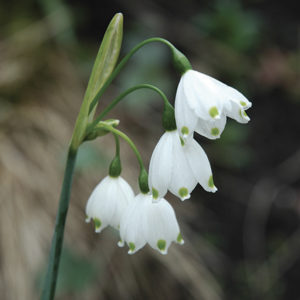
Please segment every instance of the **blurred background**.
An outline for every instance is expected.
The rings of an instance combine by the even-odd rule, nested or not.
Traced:
[[[85,205],[90,193],[100,179],[106,176],[115,141],[109,136],[83,145],[79,153],[68,217],[56,299],[150,299],[251,300],[300,299],[299,279],[300,275],[300,150],[299,146],[300,126],[299,114],[300,78],[300,24],[296,1],[246,0],[167,1],[127,0],[80,1],[46,0],[12,0],[0,3],[0,300],[38,299],[47,262],[62,179],[67,148],[95,56],[108,23],[116,12],[124,13],[124,38],[122,56],[137,43],[149,37],[160,36],[169,40],[188,56],[194,68],[210,75],[238,89],[252,101],[253,107],[248,111],[252,121],[246,126],[229,120],[221,139],[213,142],[197,135],[211,162],[218,191],[214,194],[206,193],[198,185],[190,199],[183,203],[168,194],[168,199],[175,209],[185,242],[184,246],[172,245],[166,257],[147,247],[132,256],[128,255],[126,249],[117,247],[118,233],[109,228],[99,235],[94,234],[92,224],[85,224]],[[99,109],[126,88],[139,83],[151,83],[161,88],[173,102],[180,77],[173,69],[168,49],[159,43],[145,47],[137,53],[103,97]],[[162,108],[161,100],[150,91],[132,93],[110,116],[121,120],[120,126],[137,144],[147,165],[151,154],[163,130],[160,124]],[[123,175],[137,191],[138,165],[134,156],[126,144],[122,143]]]

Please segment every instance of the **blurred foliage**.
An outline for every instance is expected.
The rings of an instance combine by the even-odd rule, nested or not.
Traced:
[[[246,51],[253,50],[253,48],[257,47],[260,39],[261,29],[261,23],[260,19],[257,15],[250,11],[242,10],[241,3],[236,0],[232,1],[226,0],[218,0],[210,3],[212,7],[209,11],[201,13],[194,17],[193,21],[203,36],[215,39],[223,43],[237,51]]]

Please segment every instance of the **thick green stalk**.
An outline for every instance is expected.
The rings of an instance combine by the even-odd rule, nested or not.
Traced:
[[[50,300],[54,299],[57,277],[58,273],[59,265],[63,242],[64,231],[65,225],[69,204],[71,189],[72,182],[77,153],[77,149],[76,151],[70,149],[68,153],[65,171],[58,209],[53,237],[51,247],[47,272],[41,299],[44,300]]]
[[[98,100],[103,94],[107,88],[122,69],[126,64],[128,61],[140,48],[149,43],[156,42],[160,42],[168,46],[170,49],[173,55],[174,62],[177,68],[181,71],[182,67],[180,63],[181,60],[186,60],[185,64],[187,64],[187,68],[191,68],[190,64],[187,60],[185,56],[178,50],[177,50],[173,44],[166,40],[162,38],[154,37],[143,41],[134,47],[120,62],[108,78],[104,84],[101,88],[97,93],[94,98],[91,102],[89,110],[91,112],[96,105],[98,101]]]

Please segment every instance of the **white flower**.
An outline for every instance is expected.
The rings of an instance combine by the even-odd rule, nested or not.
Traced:
[[[177,127],[181,136],[185,139],[192,136],[194,131],[208,138],[213,139],[220,137],[226,123],[226,116],[234,119],[240,123],[246,123],[250,120],[245,111],[253,105],[242,94],[235,89],[205,74],[192,70],[188,70],[181,78],[177,90],[175,102],[175,114]]]
[[[149,186],[155,200],[164,197],[168,190],[183,200],[190,198],[190,194],[197,184],[199,182],[202,187],[207,191],[214,192],[217,190],[213,182],[212,172],[209,161],[202,147],[192,138],[183,143],[179,136],[177,130],[172,131],[166,131],[160,139],[154,150],[150,161],[149,174]]]
[[[120,176],[116,177],[107,176],[98,184],[90,196],[86,206],[86,222],[90,222],[91,219],[93,219],[95,226],[95,232],[100,232],[109,225],[117,229],[119,228],[121,216],[123,212],[129,204],[133,201],[134,197],[134,193],[132,189],[128,183]]]
[[[164,199],[156,203],[153,203],[151,194],[138,194],[133,201],[126,209],[122,217],[120,225],[120,232],[121,240],[118,244],[121,248],[126,242],[129,248],[129,254],[133,254],[140,249],[147,243],[154,249],[158,250],[161,254],[167,254],[167,251],[172,241],[182,244],[184,243],[179,228],[174,211],[171,205]]]

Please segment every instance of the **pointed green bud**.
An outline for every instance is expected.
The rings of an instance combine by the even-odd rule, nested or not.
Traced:
[[[141,169],[139,177],[139,187],[141,192],[145,194],[147,194],[149,192],[148,179],[148,174],[144,168],[142,169]]]
[[[102,87],[106,81],[113,71],[118,60],[122,42],[123,32],[123,16],[121,13],[117,13],[113,18],[110,23],[106,31],[97,55],[89,81],[85,96],[90,104],[93,99]],[[94,106],[95,111],[96,106]]]
[[[187,58],[184,54],[174,47],[172,50],[173,58],[173,62],[175,67],[182,75],[187,71],[191,69],[193,69],[192,68],[191,64]]]
[[[109,168],[109,176],[113,177],[117,177],[120,176],[122,170],[120,157],[121,156],[117,155],[116,156],[112,161]]]
[[[163,128],[167,131],[172,131],[176,129],[177,128],[176,125],[174,109],[172,105],[168,102],[165,102],[164,106],[163,117],[162,124],[163,122]]]
[[[93,119],[96,105],[94,105],[93,109],[90,113],[90,106],[92,101],[105,83],[114,69],[118,59],[121,47],[123,32],[123,15],[119,13],[114,16],[106,31],[96,58],[88,84],[84,98],[77,118],[71,142],[71,149],[76,150],[82,142],[85,136],[87,125],[88,127],[88,121]]]

